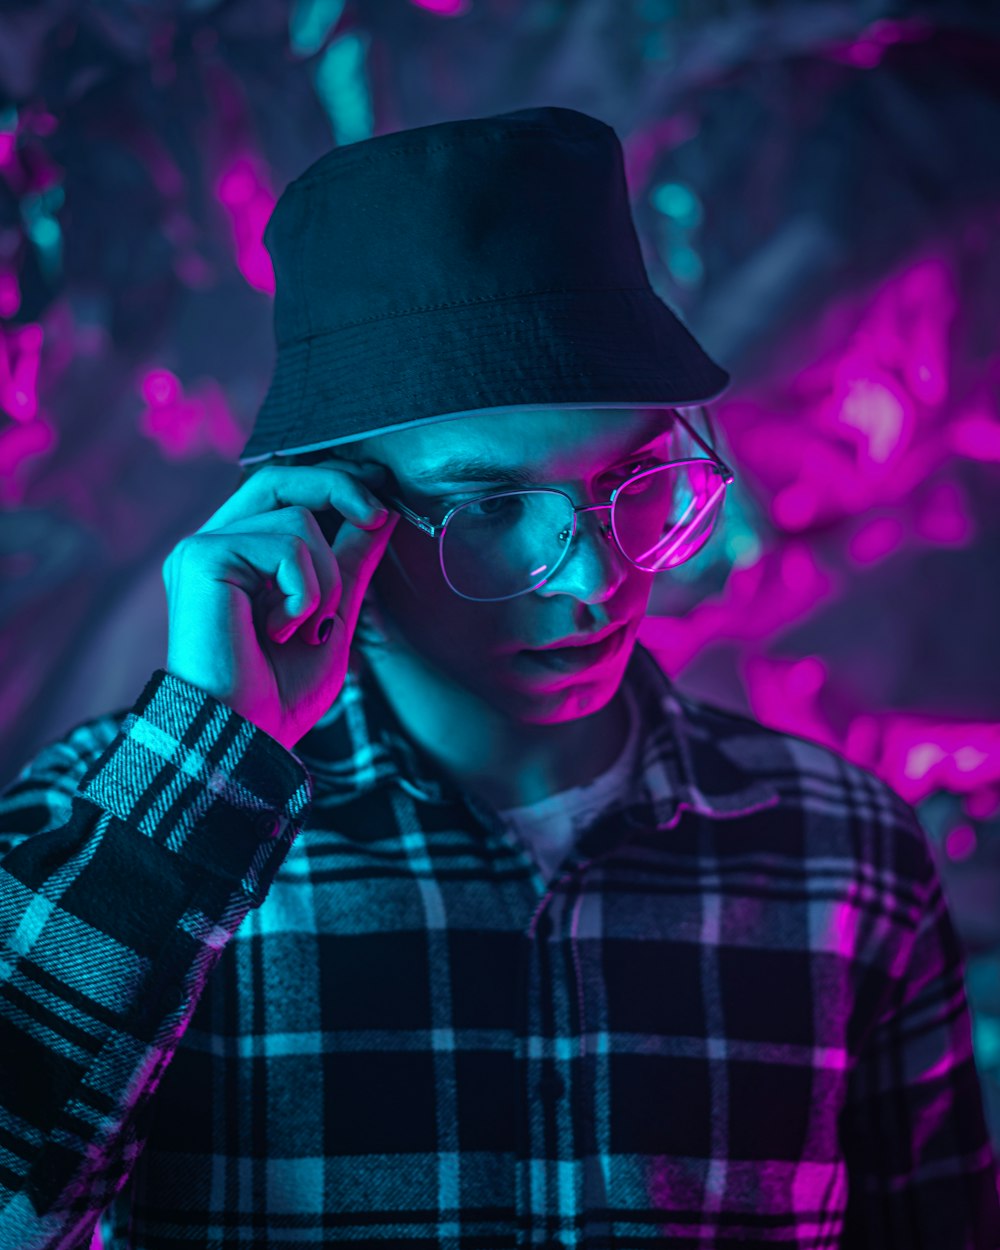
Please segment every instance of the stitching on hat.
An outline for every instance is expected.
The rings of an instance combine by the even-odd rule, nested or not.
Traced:
[[[634,287],[600,286],[557,288],[540,291],[532,288],[500,293],[492,296],[420,306],[401,311],[339,324],[329,329],[303,337],[289,340],[289,344],[308,342],[315,338],[347,329],[382,321],[394,320],[406,316],[458,307],[494,303],[525,296],[542,296],[577,293],[618,291],[623,293],[636,292],[655,294],[650,286],[643,285]]]
[[[297,439],[301,434],[305,426],[307,416],[305,403],[307,388],[307,380],[311,374],[312,356],[312,345],[311,340],[306,340],[307,351],[305,363],[300,372],[298,392],[294,404],[294,410],[298,416],[293,439]]]
[[[526,126],[516,131],[501,134],[491,133],[469,135],[460,142],[425,144],[414,143],[383,151],[356,157],[349,168],[379,160],[406,155],[416,151],[439,152],[465,146],[468,141],[492,142],[518,137],[527,134],[538,134],[553,135],[551,128],[536,126]],[[320,174],[315,174],[307,178],[303,175],[293,181],[292,186],[306,188],[318,182],[326,181],[336,170],[329,169]],[[560,135],[559,138],[574,142],[590,140],[594,137],[588,133],[584,135]],[[345,144],[343,148],[336,148],[331,151],[341,151],[350,146]]]
[[[295,249],[297,290],[301,293],[301,299],[295,302],[300,304],[303,323],[308,333],[311,329],[312,321],[310,303],[305,282],[305,255],[303,247]]]

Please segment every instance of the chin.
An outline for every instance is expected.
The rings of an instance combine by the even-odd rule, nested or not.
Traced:
[[[627,663],[627,657],[621,657],[612,664],[600,666],[568,677],[564,675],[554,676],[550,682],[520,685],[514,690],[507,689],[503,700],[513,718],[525,724],[553,724],[568,723],[598,713],[610,702],[620,687]]]

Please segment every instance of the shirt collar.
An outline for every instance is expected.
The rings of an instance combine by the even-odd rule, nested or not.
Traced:
[[[622,805],[631,820],[662,826],[672,821],[681,805],[704,816],[727,820],[779,803],[777,791],[740,761],[741,745],[748,737],[769,732],[747,718],[721,710],[680,692],[642,644],[636,644],[624,678],[635,694],[640,716],[641,739],[629,798]],[[385,784],[397,784],[422,803],[446,803],[461,797],[454,784],[406,734],[368,666],[355,655],[338,699],[298,746],[295,752],[314,780],[314,792],[326,804],[345,803]]]

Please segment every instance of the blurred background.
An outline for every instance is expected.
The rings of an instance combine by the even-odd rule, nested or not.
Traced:
[[[282,187],[331,146],[411,126],[544,104],[578,107],[614,125],[624,144],[633,209],[654,287],[735,377],[713,414],[718,443],[737,473],[723,526],[697,561],[659,580],[643,638],[682,689],[829,746],[881,776],[915,806],[933,843],[966,951],[977,1055],[995,1135],[1000,1143],[1000,12],[998,4],[709,0],[7,0],[0,11],[0,785],[44,744],[96,713],[129,707],[166,652],[162,559],[236,487],[236,459],[270,379],[272,271],[260,234]]]

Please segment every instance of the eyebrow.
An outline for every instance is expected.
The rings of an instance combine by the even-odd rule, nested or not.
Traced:
[[[538,484],[541,480],[533,469],[525,466],[503,465],[481,455],[459,455],[448,459],[437,465],[414,471],[408,475],[414,483],[420,485],[434,485],[488,482],[516,486]],[[637,446],[626,450],[611,463],[617,464],[636,455],[658,443],[676,428],[673,422],[661,428]]]

